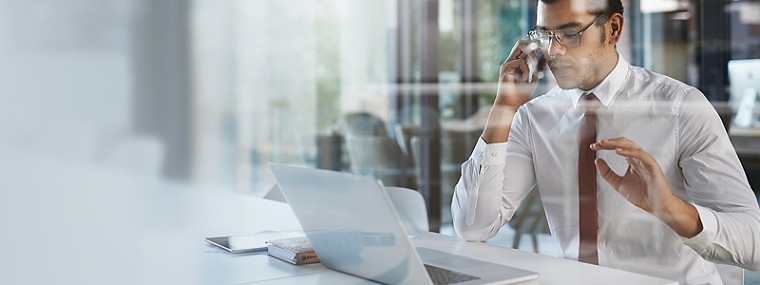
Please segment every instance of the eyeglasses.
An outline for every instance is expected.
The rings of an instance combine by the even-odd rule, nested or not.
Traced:
[[[581,37],[584,32],[604,14],[600,14],[597,18],[579,31],[569,28],[557,30],[538,30],[534,29],[528,32],[527,34],[530,40],[541,47],[548,47],[552,38],[553,38],[564,47],[571,48],[578,47],[581,43]]]

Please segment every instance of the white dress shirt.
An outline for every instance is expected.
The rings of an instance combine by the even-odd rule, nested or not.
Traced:
[[[599,265],[677,280],[683,284],[722,284],[712,261],[757,270],[760,266],[760,209],[737,156],[717,113],[699,90],[667,77],[642,68],[631,66],[620,56],[615,68],[598,86],[591,90],[602,102],[597,111],[597,139],[627,137],[639,145],[657,160],[673,193],[696,207],[703,226],[702,232],[690,239],[682,238],[660,220],[629,202],[597,174],[598,232]],[[513,121],[507,143],[487,144],[480,139],[468,161],[462,165],[462,177],[456,186],[451,207],[455,229],[462,238],[471,241],[484,241],[494,236],[501,227],[508,222],[521,202],[536,184],[539,189],[551,232],[564,258],[577,259],[579,238],[578,212],[578,156],[580,127],[583,113],[577,102],[584,91],[577,89],[565,90],[555,87],[546,94],[533,99],[519,108]],[[597,157],[604,158],[615,172],[622,175],[627,168],[627,160],[611,151],[597,151]]]

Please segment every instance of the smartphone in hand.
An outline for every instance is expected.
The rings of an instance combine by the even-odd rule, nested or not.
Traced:
[[[543,70],[545,67],[545,58],[543,52],[538,48],[532,51],[535,55],[536,62],[530,57],[527,58],[527,61],[529,69],[529,74],[526,83],[532,83],[537,75],[539,79],[543,78]],[[543,69],[539,70],[541,66]]]

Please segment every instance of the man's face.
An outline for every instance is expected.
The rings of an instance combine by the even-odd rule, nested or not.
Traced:
[[[601,41],[602,35],[602,28],[593,23],[581,36],[580,46],[574,47],[564,47],[553,38],[549,46],[543,50],[547,58],[550,69],[554,75],[560,88],[565,89],[579,88],[588,90],[596,86],[607,74],[601,71],[603,64],[610,60],[609,51],[614,52],[614,45]],[[556,30],[567,28],[579,31],[594,21],[597,16],[588,12],[587,6],[588,0],[560,0],[551,4],[546,4],[540,1],[537,7],[537,29]]]

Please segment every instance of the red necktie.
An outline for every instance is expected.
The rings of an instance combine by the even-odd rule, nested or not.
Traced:
[[[580,104],[583,108],[584,112],[583,120],[581,126],[578,165],[579,199],[579,231],[580,235],[579,250],[579,261],[598,265],[597,238],[598,225],[597,210],[597,195],[596,168],[594,162],[596,157],[596,153],[590,149],[590,145],[596,141],[596,123],[595,110],[599,102],[597,97],[592,93],[582,96]]]

